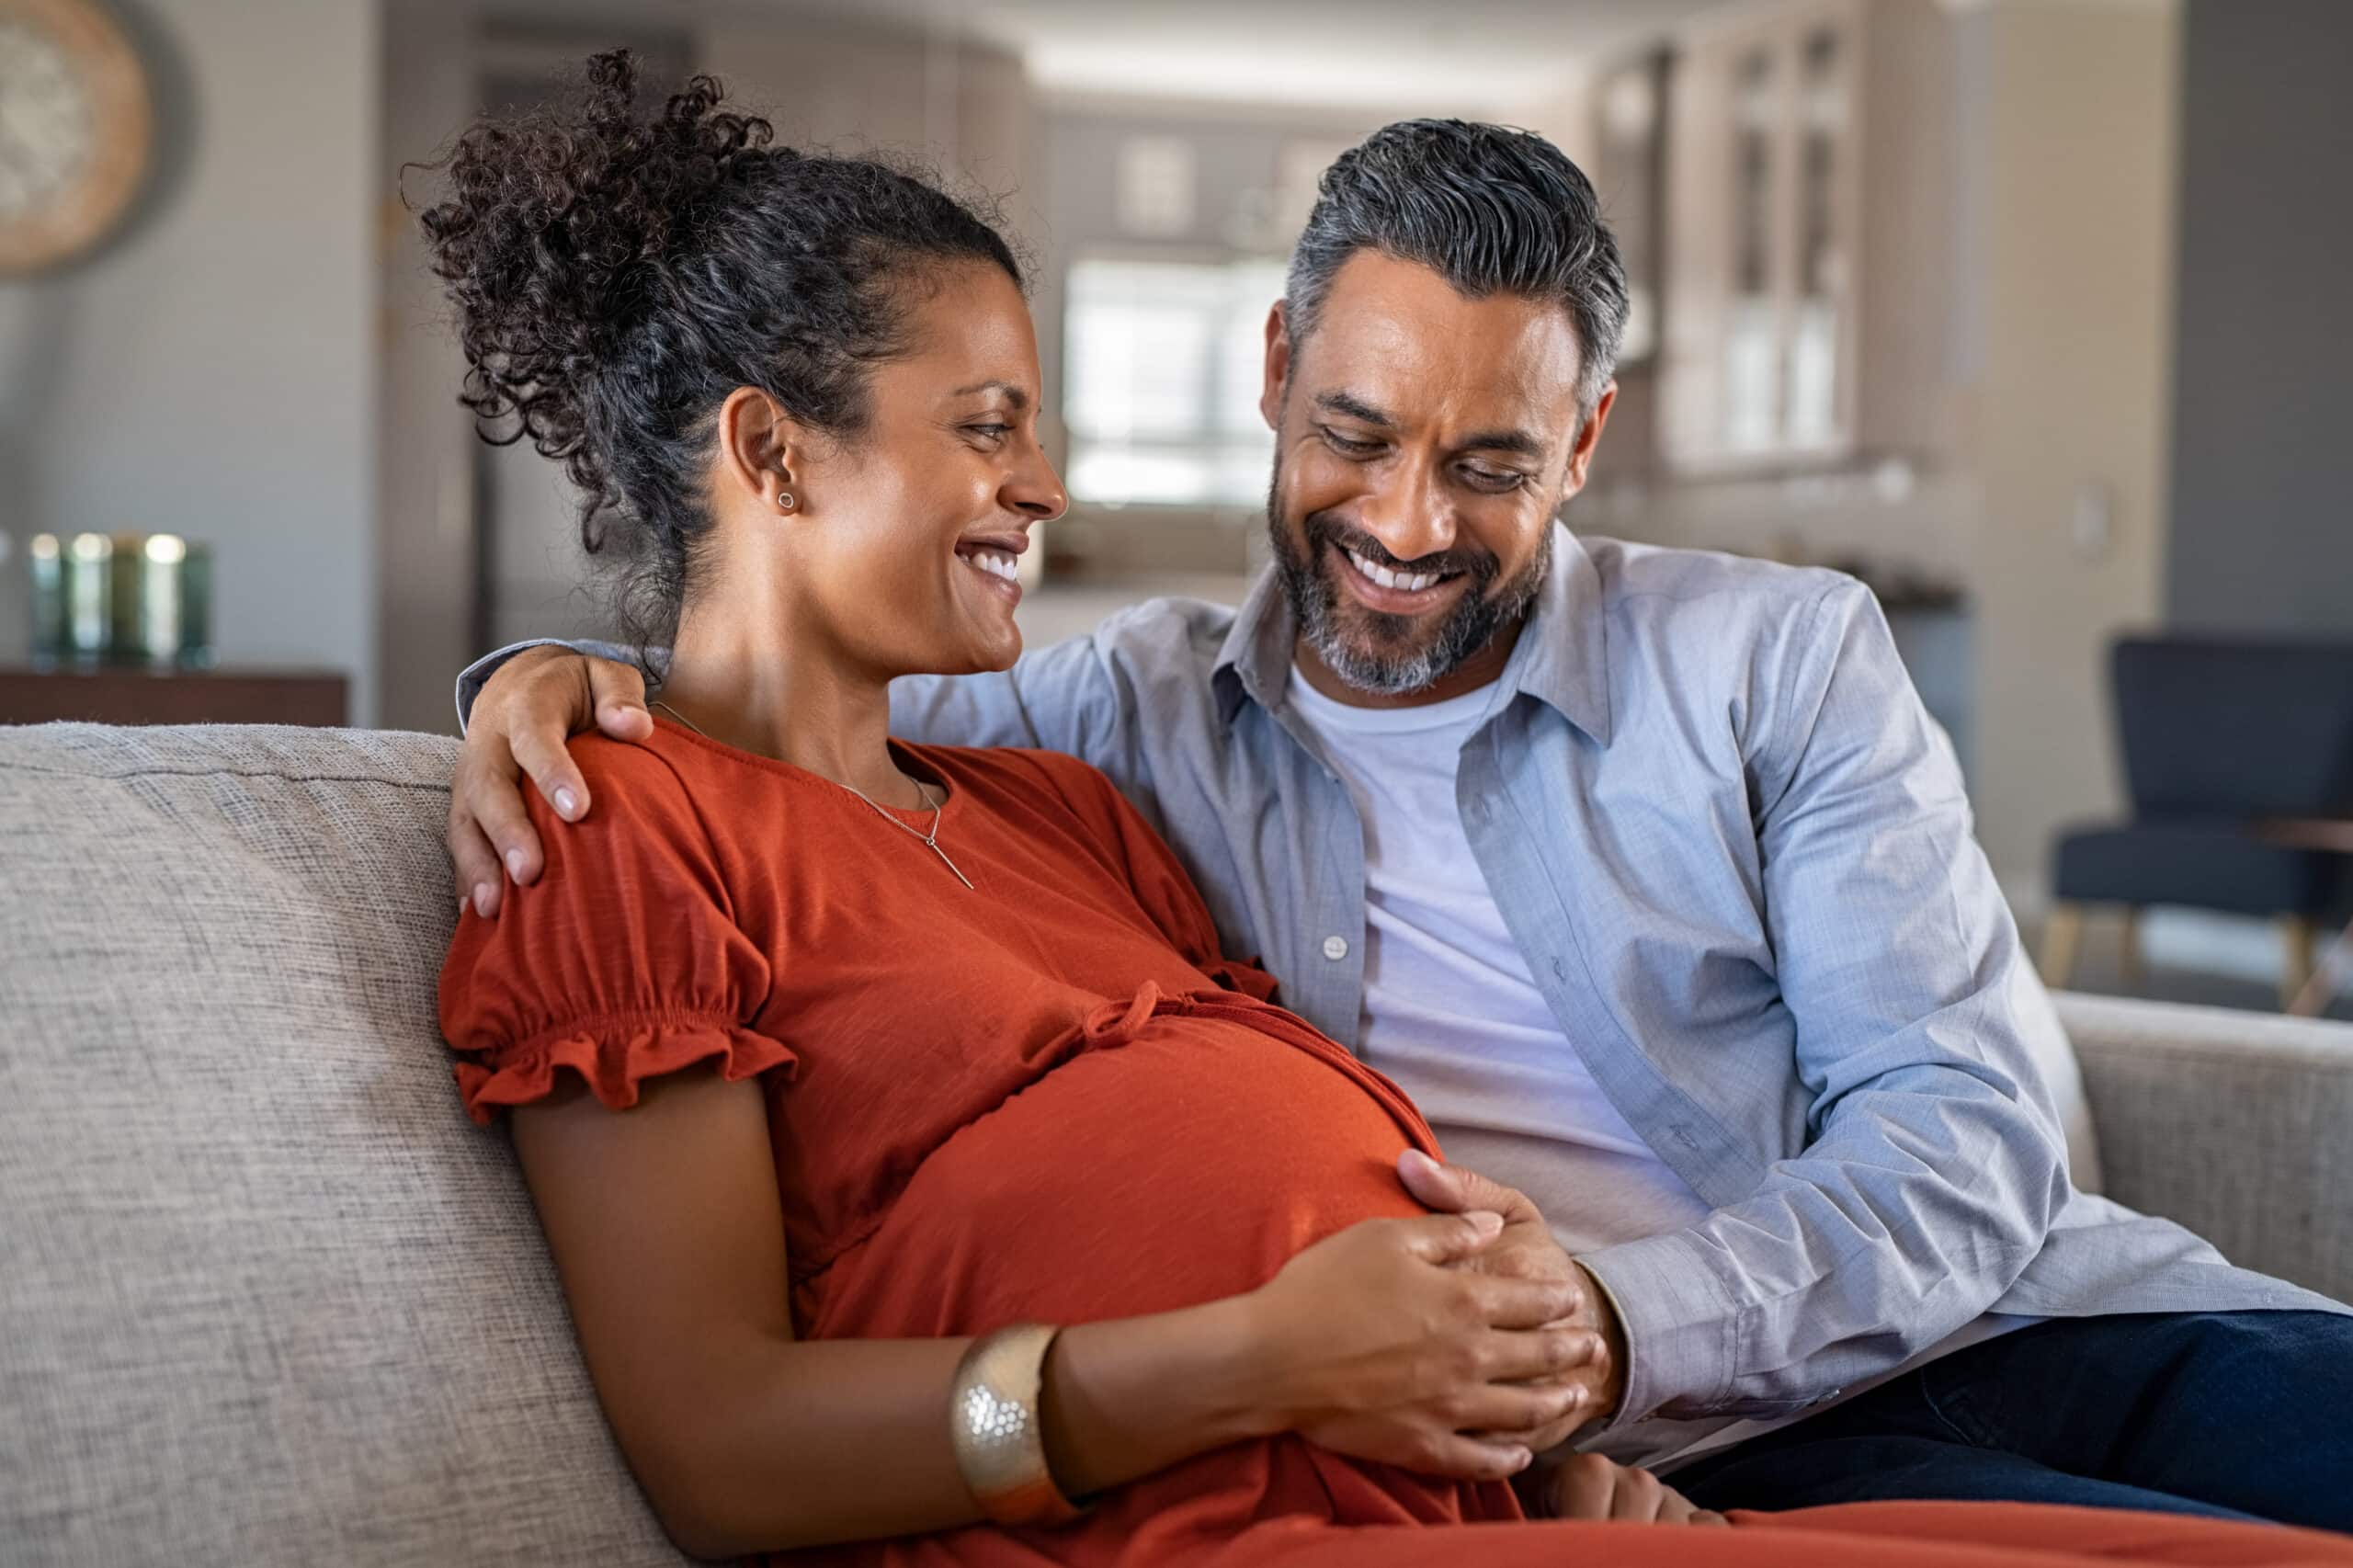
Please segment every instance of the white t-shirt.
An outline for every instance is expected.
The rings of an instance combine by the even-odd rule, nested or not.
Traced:
[[[1340,703],[1314,690],[1294,666],[1287,687],[1291,712],[1313,733],[1355,801],[1363,828],[1367,908],[1359,1056],[1396,1082],[1424,1111],[1448,1160],[1528,1194],[1572,1255],[1681,1229],[1706,1219],[1710,1206],[1654,1153],[1605,1096],[1537,988],[1469,846],[1455,791],[1459,752],[1485,716],[1492,687],[1423,707],[1369,709]],[[1592,1446],[1621,1462],[1665,1468],[1790,1424],[1793,1415],[1766,1421],[1723,1416],[1633,1422]],[[2025,1316],[1984,1314],[1893,1370],[1852,1384],[1811,1415],[1946,1354],[2034,1322]]]
[[[1383,710],[1348,706],[1318,693],[1293,668],[1288,695],[1293,713],[1314,734],[1354,800],[1363,826],[1367,907],[1360,1057],[1402,1086],[1427,1117],[1448,1159],[1527,1193],[1569,1252],[1586,1252],[1687,1227],[1711,1211],[1700,1197],[1654,1153],[1607,1099],[1540,994],[1473,857],[1455,797],[1458,752],[1484,717],[1492,688],[1424,706]]]

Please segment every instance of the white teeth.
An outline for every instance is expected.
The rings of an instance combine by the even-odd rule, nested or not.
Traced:
[[[1359,572],[1379,585],[1411,592],[1420,591],[1434,585],[1441,580],[1441,574],[1403,574],[1373,562],[1357,552],[1348,550],[1347,557]]]
[[[977,568],[1009,582],[1018,581],[1018,567],[1015,557],[999,552],[981,551],[974,551],[963,556],[967,562]]]

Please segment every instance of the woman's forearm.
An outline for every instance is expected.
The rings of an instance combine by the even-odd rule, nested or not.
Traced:
[[[631,1456],[678,1543],[698,1554],[722,1556],[940,1529],[983,1517],[960,1473],[949,1437],[949,1399],[955,1370],[969,1339],[766,1341],[756,1350],[710,1348],[710,1374],[676,1403],[669,1424],[679,1436],[657,1455]],[[1272,1418],[1254,1403],[1262,1380],[1244,1297],[1175,1312],[1073,1326],[1058,1335],[1048,1358],[1040,1412],[1047,1458],[1057,1483],[1072,1497],[1120,1485],[1214,1448],[1275,1429]]]
[[[1273,1380],[1250,1317],[1252,1298],[1235,1297],[1183,1311],[1075,1326],[1061,1333],[1050,1353],[1041,1407],[1048,1465],[1067,1495],[1075,1498],[1148,1475],[1213,1448],[1280,1430],[1285,1421],[1263,1403]]]
[[[584,1085],[517,1117],[516,1139],[600,1402],[637,1477],[674,1540],[697,1555],[721,1556],[938,1530],[976,1521],[979,1510],[955,1461],[949,1408],[966,1339],[795,1341],[767,1114],[756,1085],[706,1076],[657,1078],[627,1116],[611,1116]],[[1040,1403],[1043,1447],[1056,1483],[1073,1497],[1109,1490],[1234,1441],[1288,1431],[1354,1458],[1464,1479],[1503,1479],[1526,1464],[1529,1451],[1513,1435],[1548,1429],[1572,1415],[1556,1380],[1590,1356],[1589,1335],[1556,1327],[1581,1292],[1558,1281],[1514,1279],[1463,1267],[1503,1232],[1498,1214],[1362,1219],[1305,1246],[1256,1290],[1193,1308],[1066,1327],[1047,1358]]]

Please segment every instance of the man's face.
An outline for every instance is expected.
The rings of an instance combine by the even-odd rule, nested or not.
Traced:
[[[1553,512],[1581,484],[1615,389],[1581,422],[1575,390],[1581,355],[1569,314],[1556,304],[1505,295],[1468,300],[1429,268],[1367,250],[1349,258],[1334,278],[1313,332],[1303,345],[1290,342],[1280,304],[1270,316],[1263,412],[1278,437],[1267,513],[1278,569],[1300,629],[1299,660],[1311,683],[1342,699],[1384,706],[1440,700],[1496,678],[1548,566]]]

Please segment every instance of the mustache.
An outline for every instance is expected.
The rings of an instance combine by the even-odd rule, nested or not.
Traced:
[[[1498,559],[1485,551],[1460,546],[1408,562],[1393,556],[1372,536],[1327,514],[1315,511],[1304,517],[1304,530],[1311,547],[1327,546],[1350,551],[1376,564],[1402,574],[1453,575],[1468,574],[1478,585],[1491,583],[1501,572]]]

